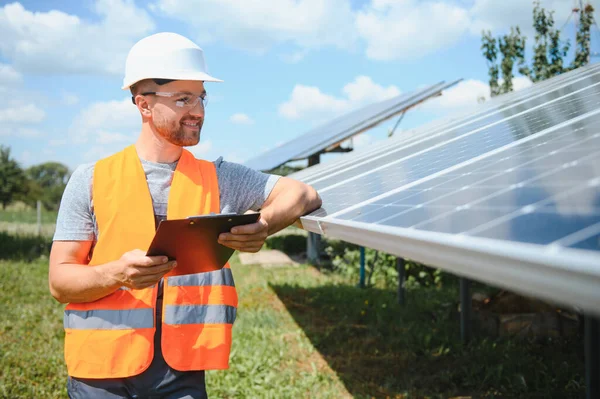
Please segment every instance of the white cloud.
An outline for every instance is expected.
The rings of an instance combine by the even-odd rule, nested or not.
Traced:
[[[533,83],[528,77],[522,76],[520,76],[512,79],[514,91],[518,91],[531,86],[533,85]]]
[[[354,81],[347,84],[342,89],[344,97],[336,97],[332,95],[323,93],[318,87],[297,84],[293,89],[289,100],[279,105],[279,114],[288,119],[296,119],[309,116],[312,120],[335,116],[348,111],[359,106],[373,102],[380,101],[396,96],[400,94],[400,90],[395,86],[384,87],[374,82],[370,77],[364,76],[358,76]]]
[[[26,127],[12,126],[4,126],[0,127],[0,136],[6,137],[23,138],[28,138],[39,137],[43,136],[43,132],[37,129],[30,128]]]
[[[487,82],[474,79],[469,79],[458,83],[458,84],[448,89],[443,91],[441,96],[431,99],[423,104],[422,109],[426,109],[438,111],[447,110],[463,110],[477,105],[482,99],[486,101],[490,99],[490,88]],[[513,79],[514,92],[529,87],[533,84],[529,78],[525,77],[517,77]]]
[[[10,65],[0,63],[0,86],[11,85],[22,82],[22,75],[17,71]]]
[[[330,46],[346,49],[353,47],[357,36],[353,25],[353,14],[348,0],[287,0],[265,1],[213,0],[159,0],[151,6],[151,10],[188,23],[191,31],[200,32],[194,39],[202,43],[219,40],[236,47],[259,52],[263,52],[275,45],[287,43],[300,48],[315,48]]]
[[[533,43],[534,33],[532,26],[532,17],[533,5],[531,1],[521,0],[481,0],[454,2],[447,0],[373,0],[356,13],[355,25],[360,37],[366,44],[366,54],[368,58],[378,60],[412,60],[451,47],[468,34],[479,38],[483,29],[490,30],[496,35],[508,31],[511,26],[519,26],[528,39],[528,43]],[[555,25],[558,29],[564,24],[571,12],[572,0],[543,0],[542,5],[547,11],[554,11]]]
[[[85,162],[94,162],[114,154],[113,150],[104,146],[92,146],[90,149],[83,153],[82,157]]]
[[[124,70],[125,56],[134,42],[154,30],[154,23],[146,11],[135,6],[133,0],[97,0],[94,4],[93,11],[99,18],[99,22],[82,20],[77,16],[54,10],[46,12],[33,12],[26,9],[19,3],[12,3],[0,8],[0,54],[11,61],[14,67],[20,71],[43,74],[58,73],[101,73],[122,74]]]
[[[46,115],[44,111],[32,103],[27,105],[21,106],[7,107],[0,110],[0,123],[18,123],[33,124],[38,123],[44,120]]]
[[[119,133],[135,131],[140,128],[141,118],[137,108],[131,102],[131,98],[127,97],[125,99],[99,102],[93,104],[81,110],[78,115],[74,118],[69,131],[69,135],[73,141],[82,143],[87,141],[90,137],[101,137],[103,133],[106,141],[111,141],[106,132]]]
[[[53,147],[63,146],[67,144],[69,140],[65,139],[50,139],[48,142],[49,145]]]
[[[423,109],[433,109],[437,110],[442,109],[454,109],[458,110],[467,107],[475,106],[480,98],[487,100],[490,98],[490,89],[488,83],[479,80],[469,79],[460,82],[456,85],[448,89],[443,91],[441,96],[426,101],[423,105]]]
[[[291,94],[290,100],[284,103],[279,106],[279,114],[289,119],[296,119],[310,114],[314,112],[321,113],[338,114],[348,108],[347,100],[336,98],[333,96],[322,93],[318,87],[301,85],[297,84],[294,88]]]
[[[468,11],[460,6],[440,1],[428,1],[406,0],[402,1],[384,0],[373,0],[371,4],[359,12],[356,18],[356,26],[358,31],[367,44],[366,54],[369,58],[379,60],[406,59],[414,59],[452,45],[468,31],[469,21]]]
[[[534,33],[532,22],[533,2],[521,0],[476,0],[469,11],[472,21],[470,28],[471,32],[475,35],[480,35],[482,30],[502,31],[508,31],[510,26],[519,26],[522,32],[528,36],[530,42],[534,41]],[[569,0],[543,0],[541,4],[543,8],[549,11],[554,11],[555,28],[560,28],[564,23],[572,11],[573,1]]]
[[[30,151],[24,150],[26,151],[21,152],[18,158],[19,163],[26,166],[32,163],[32,162],[35,158],[34,154]]]
[[[99,144],[127,143],[131,143],[133,138],[136,136],[132,135],[127,135],[122,133],[114,132],[110,132],[101,130],[97,132],[96,138],[96,142]]]
[[[357,149],[365,147],[375,142],[375,138],[371,135],[366,133],[363,133],[352,137],[352,144],[354,149]]]
[[[254,121],[247,115],[243,113],[236,113],[230,117],[230,122],[237,124],[249,125],[254,123]]]
[[[81,110],[79,114],[75,117],[69,129],[69,135],[74,142],[85,142],[91,137],[104,137],[104,141],[111,141],[110,134],[118,133],[123,134],[138,130],[140,126],[141,120],[138,110],[131,102],[129,97],[122,100],[115,100],[104,102],[97,102]]]
[[[204,141],[202,140],[196,145],[192,147],[186,147],[186,149],[190,151],[195,157],[200,159],[207,155],[207,154],[212,148],[212,143],[210,139]]]
[[[283,61],[288,63],[293,64],[297,63],[304,59],[308,52],[308,50],[307,49],[303,49],[289,54],[284,54],[280,57]]]
[[[67,92],[63,92],[62,95],[62,102],[66,105],[70,106],[77,105],[79,102],[79,97],[75,94]]]
[[[248,158],[247,154],[242,156],[236,152],[231,152],[222,157],[224,160],[230,162],[242,164]]]
[[[387,87],[384,87],[377,84],[368,76],[357,76],[354,81],[349,83],[344,86],[343,91],[347,96],[351,103],[356,103],[356,104],[379,101],[394,97],[399,95],[400,91],[397,87],[392,85]]]

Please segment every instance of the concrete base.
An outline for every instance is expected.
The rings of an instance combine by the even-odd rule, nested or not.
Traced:
[[[289,266],[295,266],[299,264],[293,260],[288,256],[284,253],[278,250],[262,250],[257,253],[239,253],[238,255],[241,263],[245,265],[257,264],[266,267]]]

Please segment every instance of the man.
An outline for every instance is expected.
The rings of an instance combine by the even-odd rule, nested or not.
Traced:
[[[321,201],[314,188],[288,178],[268,175],[219,159],[213,163],[196,159],[182,147],[198,144],[205,114],[206,92],[203,82],[219,82],[207,73],[202,50],[188,39],[174,33],[159,33],[143,39],[133,46],[128,55],[123,89],[131,90],[133,102],[140,112],[142,123],[140,135],[136,143],[120,152],[93,164],[80,166],[74,172],[63,194],[50,260],[49,285],[53,297],[67,305],[65,312],[65,357],[69,374],[68,393],[70,398],[205,398],[204,369],[227,369],[237,298],[229,266],[214,272],[174,276],[168,274],[177,264],[161,256],[147,257],[145,253],[160,220],[182,218],[196,214],[261,211],[259,222],[235,228],[219,237],[219,243],[240,251],[258,252],[268,235],[294,223],[300,216],[320,207]]]

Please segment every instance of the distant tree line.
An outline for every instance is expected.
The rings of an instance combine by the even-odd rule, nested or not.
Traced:
[[[532,59],[529,65],[525,58],[526,37],[522,35],[520,27],[511,27],[510,32],[497,38],[493,37],[490,31],[483,31],[481,49],[488,64],[491,96],[502,94],[513,90],[513,71],[516,65],[519,73],[535,82],[541,81],[588,64],[590,59],[591,26],[595,24],[593,7],[588,1],[578,12],[580,18],[576,21],[577,27],[575,54],[570,65],[566,66],[564,60],[571,46],[570,40],[561,40],[561,30],[555,28],[555,22],[553,12],[542,8],[539,0],[534,0],[533,5],[533,26],[536,33]],[[501,60],[497,60],[501,54]]]
[[[38,200],[42,202],[43,207],[47,210],[58,210],[61,198],[67,182],[70,176],[70,171],[68,167],[58,162],[48,162],[33,166],[23,169],[15,159],[11,155],[11,151],[10,147],[0,145],[0,202],[2,205],[2,209],[16,201],[21,201],[30,206],[35,206]]]

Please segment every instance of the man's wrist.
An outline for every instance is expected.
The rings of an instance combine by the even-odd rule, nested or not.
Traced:
[[[108,288],[118,288],[123,285],[122,279],[118,277],[122,276],[123,264],[119,259],[115,261],[109,262],[98,266],[94,268],[100,276],[100,281],[103,281],[102,285]]]

